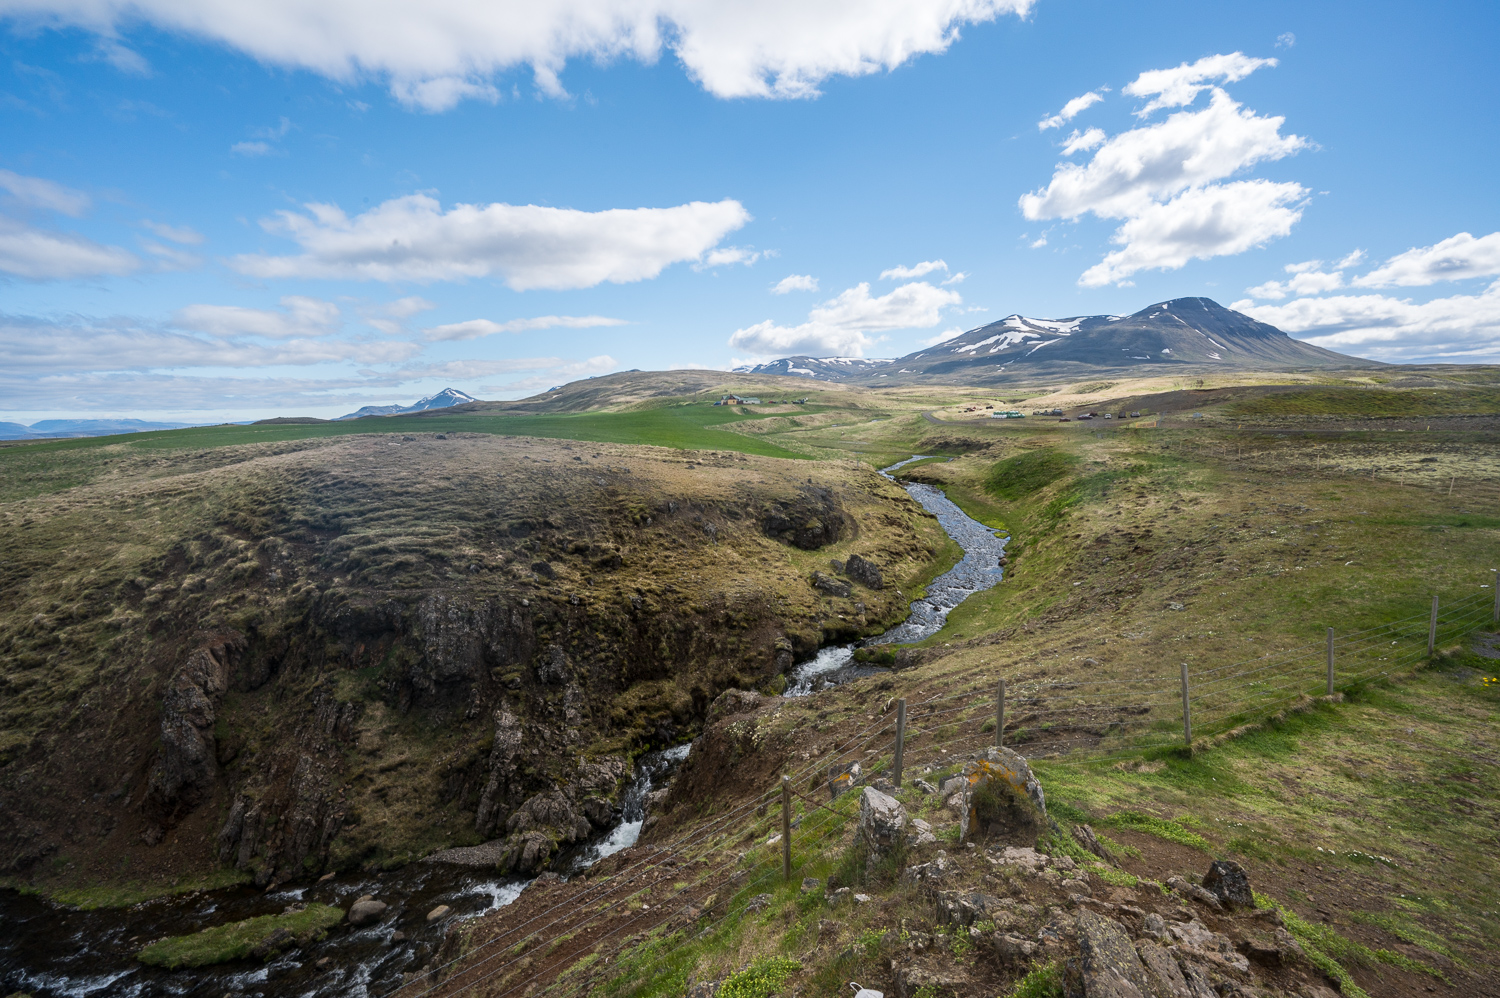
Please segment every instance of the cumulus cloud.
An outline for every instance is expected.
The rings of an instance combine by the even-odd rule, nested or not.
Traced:
[[[820,356],[862,356],[864,350],[875,342],[869,333],[910,328],[929,328],[940,323],[942,309],[963,303],[960,295],[921,281],[899,286],[885,296],[872,297],[868,283],[861,283],[812,310],[806,323],[791,327],[783,326],[769,320],[735,331],[728,341],[732,348],[761,357],[806,354]]]
[[[793,291],[806,291],[815,292],[819,290],[819,283],[817,278],[810,275],[788,275],[771,288],[771,294],[783,295]]]
[[[942,286],[950,286],[962,283],[969,276],[971,276],[969,272],[964,272],[960,271],[953,274],[941,282]]]
[[[91,207],[91,199],[85,193],[45,179],[20,175],[8,170],[0,170],[0,188],[7,192],[13,200],[29,207],[39,208],[74,217],[82,216]]]
[[[1064,143],[1062,149],[1064,155],[1072,155],[1077,152],[1090,150],[1104,143],[1108,135],[1101,129],[1094,126],[1081,134],[1075,129]]]
[[[378,0],[374,4],[254,3],[225,0],[6,0],[0,11],[13,20],[82,28],[113,40],[122,28],[141,22],[219,42],[269,64],[306,69],[344,82],[371,76],[387,79],[397,100],[424,110],[441,110],[464,98],[494,99],[493,75],[527,65],[543,92],[563,93],[559,75],[570,58],[587,57],[603,61],[626,56],[650,64],[668,49],[703,88],[718,97],[799,98],[817,96],[819,83],[833,76],[860,76],[893,69],[920,55],[946,51],[966,25],[992,21],[1004,14],[1026,15],[1033,0],[885,0],[871,5],[829,0],[769,0],[756,4],[718,4],[676,0],[559,0],[544,4],[434,0],[419,4]]]
[[[341,313],[337,305],[320,299],[301,296],[285,296],[279,300],[282,308],[278,311],[232,306],[197,304],[181,308],[174,314],[173,325],[183,329],[225,338],[257,336],[275,339],[325,336],[341,329]]]
[[[1150,205],[1126,221],[1111,239],[1125,247],[1084,272],[1078,282],[1086,288],[1120,282],[1144,269],[1175,270],[1192,260],[1240,253],[1288,234],[1302,212],[1295,204],[1309,192],[1298,184],[1253,180],[1189,189],[1166,203]]]
[[[1045,130],[1058,127],[1071,120],[1084,110],[1104,99],[1100,93],[1091,91],[1072,99],[1066,103],[1059,113],[1042,119],[1038,123],[1038,130]]]
[[[1275,60],[1257,60],[1235,53],[1172,69],[1144,73],[1124,90],[1135,95],[1160,95],[1147,110],[1190,103],[1205,88],[1212,93],[1206,108],[1175,112],[1159,123],[1138,127],[1103,140],[1087,163],[1059,163],[1048,186],[1021,196],[1019,205],[1026,219],[1076,219],[1085,214],[1124,220],[1111,239],[1121,247],[1079,277],[1084,287],[1122,281],[1141,269],[1178,269],[1190,260],[1239,253],[1287,234],[1301,216],[1301,204],[1309,192],[1298,183],[1255,180],[1223,183],[1229,177],[1259,163],[1281,159],[1308,146],[1306,139],[1280,133],[1285,118],[1264,116],[1243,108],[1221,89],[1204,81],[1239,78]]]
[[[919,341],[921,345],[930,347],[935,346],[959,336],[966,332],[960,327],[952,327],[933,336]]]
[[[1184,63],[1174,68],[1143,72],[1138,78],[1122,88],[1125,94],[1139,97],[1152,96],[1153,100],[1135,113],[1143,118],[1158,108],[1184,106],[1192,103],[1203,90],[1210,89],[1213,82],[1236,82],[1246,77],[1259,68],[1276,66],[1279,62],[1273,58],[1265,59],[1248,57],[1239,52],[1205,57],[1192,64]]]
[[[1500,232],[1477,238],[1466,231],[1429,246],[1414,248],[1391,258],[1371,272],[1355,279],[1353,283],[1362,287],[1423,286],[1439,282],[1500,275]]]
[[[0,216],[0,272],[34,280],[72,279],[133,273],[142,266],[140,259],[121,247],[103,245],[79,236],[36,228],[16,220]]]
[[[1277,36],[1276,45],[1277,48],[1290,48],[1294,46],[1296,42],[1296,37],[1294,33],[1290,32],[1285,32]]]
[[[484,319],[478,319],[432,327],[423,330],[425,338],[431,341],[447,341],[470,340],[502,333],[513,333],[554,328],[571,328],[575,329],[620,326],[628,324],[626,320],[601,316],[568,316],[548,315],[500,322]]]
[[[911,267],[901,265],[882,271],[879,279],[886,280],[906,280],[924,276],[937,270],[948,271],[948,265],[941,259],[930,261],[923,261]]]
[[[1375,294],[1302,298],[1282,304],[1266,305],[1245,299],[1229,306],[1327,349],[1390,362],[1500,362],[1500,280],[1476,295],[1458,295],[1421,302]]]
[[[497,276],[514,290],[588,288],[604,282],[624,283],[653,278],[671,263],[701,259],[727,235],[751,220],[739,201],[695,202],[668,208],[613,209],[595,212],[536,206],[457,204],[447,211],[430,195],[416,194],[385,202],[351,218],[332,204],[306,204],[307,213],[284,211],[261,224],[267,231],[290,236],[304,251],[296,256],[240,255],[230,262],[237,271],[261,278],[285,277],[426,282]]]

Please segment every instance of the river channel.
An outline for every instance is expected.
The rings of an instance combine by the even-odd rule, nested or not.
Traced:
[[[496,875],[493,869],[423,861],[381,874],[350,873],[265,893],[247,887],[198,892],[148,901],[128,908],[82,910],[0,889],[0,994],[27,993],[37,998],[295,998],[377,998],[400,986],[403,974],[418,970],[432,959],[450,920],[484,914],[515,901],[530,879]],[[322,943],[285,953],[266,964],[242,962],[181,971],[160,970],[139,964],[134,956],[147,941],[282,911],[295,904],[322,903],[345,908],[367,893],[392,906],[380,923],[360,929],[338,928]],[[938,489],[920,483],[902,483],[910,495],[935,517],[965,552],[962,561],[928,585],[924,598],[912,602],[907,620],[863,645],[910,643],[932,635],[964,598],[1000,582],[1004,538],[966,515]],[[690,750],[688,745],[645,753],[636,760],[635,775],[622,797],[619,824],[554,863],[564,875],[576,874],[606,856],[633,845],[641,834],[646,794],[668,781]],[[815,658],[793,667],[786,696],[802,695],[881,670],[854,664],[852,644],[823,648]],[[429,924],[426,914],[442,904],[452,909],[446,917]],[[881,470],[886,475],[925,456],[918,455]]]
[[[934,515],[947,533],[965,551],[963,559],[927,586],[925,597],[911,602],[909,616],[900,624],[875,637],[859,642],[821,648],[815,657],[793,667],[785,696],[804,696],[828,687],[886,670],[854,663],[853,654],[858,647],[913,643],[924,639],[941,630],[949,613],[969,596],[997,585],[1004,574],[999,562],[1008,539],[997,535],[995,530],[969,517],[939,489],[922,483],[904,482],[902,487],[926,510]],[[916,455],[880,470],[888,479],[900,467],[925,459],[927,455]]]

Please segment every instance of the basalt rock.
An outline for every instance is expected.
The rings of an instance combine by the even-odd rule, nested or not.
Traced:
[[[1085,909],[1077,917],[1079,957],[1067,960],[1065,993],[1083,998],[1148,998],[1152,993],[1146,971],[1124,927],[1114,920]]]
[[[861,794],[858,824],[858,835],[868,849],[870,862],[877,862],[901,847],[907,818],[904,807],[894,798],[871,787],[865,787]]]
[[[962,776],[964,783],[958,790],[961,834],[965,839],[974,831],[992,840],[1013,841],[1034,841],[1047,827],[1045,796],[1042,788],[1025,759],[1010,749],[991,746],[977,759],[966,764]]]
[[[802,489],[801,495],[795,501],[778,503],[762,518],[762,529],[765,535],[805,550],[814,550],[839,541],[847,531],[849,518],[829,489],[809,486]]]
[[[843,581],[816,570],[812,577],[812,584],[815,588],[828,595],[840,598],[848,598],[852,592],[850,585]]]
[[[844,573],[847,577],[871,590],[879,590],[883,588],[883,576],[878,566],[873,562],[862,557],[855,553],[845,562]]]
[[[1244,869],[1236,862],[1229,860],[1220,860],[1212,863],[1202,882],[1202,887],[1217,897],[1221,903],[1227,907],[1253,908],[1255,904],[1254,896]]]
[[[243,635],[232,632],[213,636],[189,654],[173,676],[163,697],[160,728],[160,750],[148,783],[145,805],[149,818],[169,827],[202,802],[212,787],[218,772],[214,728],[219,704],[228,689],[233,656],[246,645]]]

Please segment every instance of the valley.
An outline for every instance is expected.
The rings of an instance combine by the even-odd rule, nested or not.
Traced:
[[[1054,994],[1083,912],[1151,908],[1146,886],[1233,858],[1309,956],[1263,967],[1241,984],[1284,992],[1500,994],[1489,949],[1496,935],[1493,728],[1499,706],[1474,634],[1491,627],[1500,476],[1494,448],[1500,376],[1485,368],[1157,374],[996,385],[870,385],[723,372],[633,372],[577,382],[533,399],[328,423],[290,420],[0,447],[1,793],[6,884],[41,919],[50,904],[102,912],[220,896],[225,920],[373,894],[399,903],[375,937],[343,925],[262,960],[225,964],[235,980],[174,970],[163,979],[252,993],[667,994],[770,974],[808,994],[836,993],[851,978],[894,994]],[[1047,795],[1050,826],[1030,838],[960,843],[958,814],[932,792],[994,738],[996,681],[1009,687],[1005,743],[1027,757]],[[900,483],[930,487],[1001,539],[1002,580],[953,604],[935,633],[898,645],[857,645],[890,629],[963,552]],[[936,836],[887,866],[866,865],[858,832],[860,786],[888,785],[896,700],[909,710],[901,803]],[[1093,827],[1112,857],[1083,879],[1108,909],[1081,904],[993,856],[1023,843],[1092,871],[1071,830]],[[693,744],[670,788],[643,794],[640,840],[582,870],[568,865],[625,819],[643,753]],[[1058,946],[1004,956],[992,918],[943,919],[955,891],[1010,898],[1011,935],[1058,925]],[[849,643],[855,666],[838,686],[782,697],[797,666]],[[781,880],[779,774],[796,773],[794,879]],[[1190,750],[1184,750],[1177,677],[1182,662],[1202,686]],[[957,867],[948,883],[923,886],[903,874],[943,852]],[[1327,627],[1338,631],[1337,696],[1320,698]],[[827,773],[859,761],[854,792],[827,800]],[[481,846],[481,868],[418,862]],[[1437,647],[1426,654],[1428,602],[1441,598]],[[999,407],[1065,413],[996,421]],[[725,393],[759,396],[765,404],[713,406]],[[447,869],[452,886],[401,887]],[[420,908],[442,901],[454,916],[427,923]],[[493,884],[527,884],[498,906]],[[350,977],[381,951],[379,974]],[[389,950],[395,925],[416,944]],[[1240,923],[1203,911],[1221,933]],[[1195,902],[1161,887],[1167,907]],[[1247,678],[1216,688],[1216,669]]]

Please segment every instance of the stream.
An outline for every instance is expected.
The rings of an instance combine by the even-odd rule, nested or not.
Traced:
[[[784,696],[805,696],[822,689],[888,670],[855,662],[853,658],[856,647],[913,643],[933,635],[943,627],[949,613],[969,596],[1000,583],[1004,570],[998,565],[1008,539],[997,537],[995,530],[969,517],[939,489],[922,483],[901,483],[910,496],[935,517],[947,533],[965,552],[959,563],[927,585],[925,597],[911,602],[908,619],[883,633],[858,643],[822,647],[813,658],[794,666]],[[888,479],[896,469],[929,456],[916,455],[880,470]]]
[[[405,973],[418,970],[432,958],[450,921],[480,915],[512,903],[531,880],[494,874],[493,869],[422,860],[383,874],[346,873],[310,884],[280,888],[264,893],[249,887],[202,891],[147,901],[128,908],[83,910],[0,889],[0,994],[28,993],[37,998],[156,998],[160,996],[200,996],[206,998],[370,998],[394,991]],[[293,904],[320,903],[346,908],[366,893],[391,905],[382,921],[360,929],[336,929],[322,942],[286,952],[262,966],[245,961],[170,972],[137,963],[137,950],[154,939],[282,911]],[[965,553],[961,562],[929,584],[924,598],[911,602],[908,620],[861,644],[865,646],[916,642],[940,630],[949,612],[965,598],[999,583],[1005,539],[966,515],[937,488],[917,483],[902,483],[907,492],[937,519]],[[669,779],[691,750],[689,744],[642,754],[622,798],[620,822],[611,830],[559,857],[553,867],[567,875],[577,874],[607,856],[633,845],[641,833],[646,795]],[[800,696],[883,670],[853,662],[855,643],[822,648],[813,659],[794,666],[785,696]],[[429,924],[425,915],[440,904],[451,907],[447,916]],[[926,456],[917,455],[881,470],[884,475]]]
[[[128,908],[79,910],[8,890],[0,892],[0,994],[29,993],[36,998],[198,996],[205,998],[365,998],[389,993],[401,983],[403,972],[417,971],[432,958],[451,920],[481,915],[515,901],[531,879],[497,875],[492,869],[422,861],[383,874],[342,873],[326,881],[263,892],[247,887],[198,892],[148,901]],[[162,970],[137,963],[135,953],[149,941],[257,916],[280,913],[290,905],[317,902],[345,908],[367,893],[391,905],[380,922],[360,929],[334,929],[323,942],[285,953],[262,966],[245,961],[180,971]],[[645,753],[636,760],[634,776],[622,795],[620,822],[614,828],[555,861],[554,868],[570,876],[637,842],[643,825],[645,796],[669,778],[689,753],[689,744]],[[441,904],[452,908],[447,917],[428,924],[426,914]],[[326,970],[316,964],[329,957]]]

